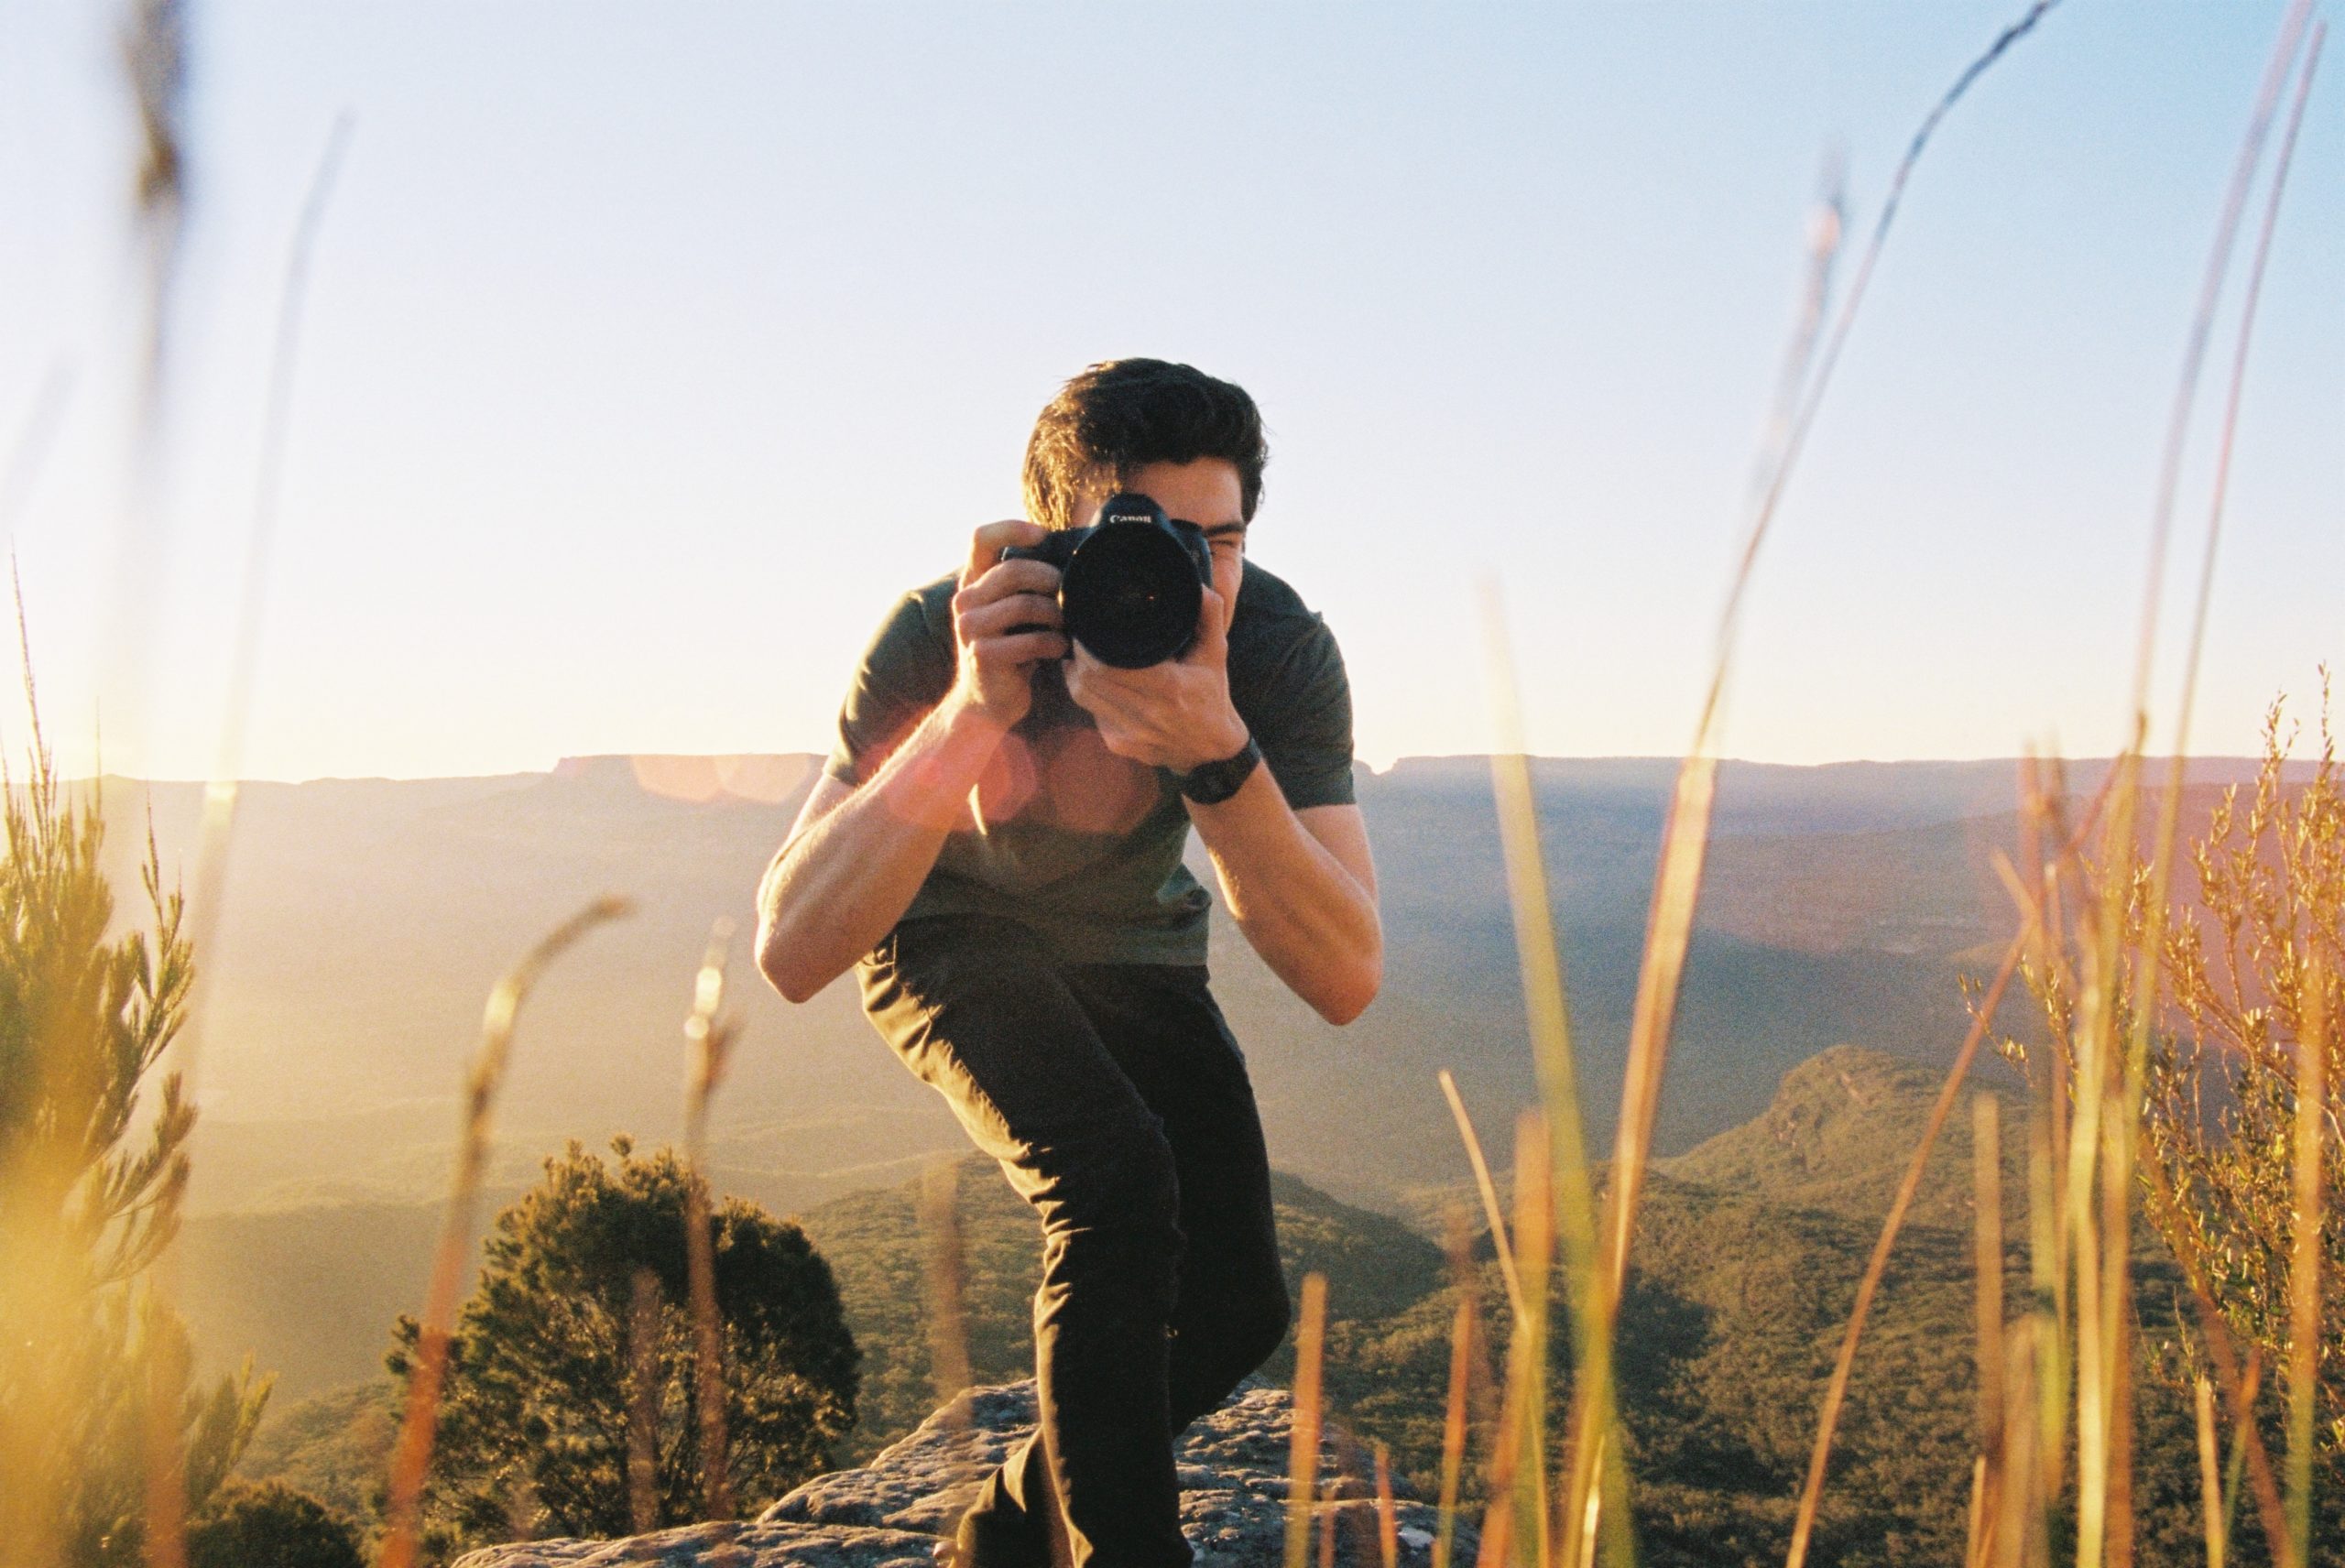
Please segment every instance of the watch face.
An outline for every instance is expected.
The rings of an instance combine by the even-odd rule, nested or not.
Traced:
[[[1216,804],[1232,797],[1245,783],[1262,758],[1258,746],[1250,735],[1245,746],[1232,757],[1199,766],[1182,777],[1181,792],[1187,799],[1201,804]]]

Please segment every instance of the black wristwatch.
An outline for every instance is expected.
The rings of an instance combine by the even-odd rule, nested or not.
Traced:
[[[1176,776],[1181,794],[1187,800],[1207,806],[1226,801],[1238,792],[1262,760],[1261,751],[1249,732],[1243,746],[1233,757],[1204,764]]]

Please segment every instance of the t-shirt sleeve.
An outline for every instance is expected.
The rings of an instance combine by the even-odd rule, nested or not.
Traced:
[[[1291,808],[1354,804],[1352,705],[1343,659],[1333,633],[1315,616],[1264,688],[1252,713],[1245,713],[1268,766]]]
[[[860,661],[839,715],[837,739],[823,769],[830,777],[853,786],[867,781],[924,716],[949,691],[954,671],[949,637],[940,640],[933,627],[922,594],[915,592],[901,599],[878,630]]]

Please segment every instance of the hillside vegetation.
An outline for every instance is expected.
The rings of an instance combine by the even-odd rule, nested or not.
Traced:
[[[1665,1163],[1650,1191],[1621,1330],[1622,1374],[1647,1562],[1685,1565],[1779,1559],[1831,1357],[1881,1214],[1938,1084],[1934,1076],[1879,1051],[1839,1047],[1787,1073],[1766,1113]],[[1959,1557],[1973,1423],[1969,1116],[1957,1114],[1899,1248],[1859,1364],[1817,1541],[1822,1561],[1857,1565],[1940,1563]],[[1435,1490],[1454,1301],[1442,1250],[1417,1230],[1281,1174],[1274,1189],[1289,1277],[1316,1269],[1330,1279],[1329,1394],[1336,1417],[1358,1437],[1390,1444],[1398,1472],[1424,1496]],[[906,1432],[939,1401],[931,1371],[934,1247],[917,1181],[835,1199],[799,1217],[834,1270],[848,1322],[865,1356],[859,1422],[844,1447],[857,1461]],[[1040,1272],[1033,1218],[987,1161],[968,1157],[953,1167],[967,1355],[977,1381],[1010,1380],[1030,1372],[1029,1303]],[[385,1433],[381,1386],[368,1382],[307,1399],[273,1418],[246,1470],[282,1475],[347,1507],[361,1506]],[[2141,1486],[2144,1563],[2189,1562],[2194,1475],[2184,1412],[2154,1382],[2145,1384]],[[1484,1237],[1472,1273],[1485,1325],[1504,1323],[1504,1290]],[[2160,1343],[2172,1294],[2151,1265],[2141,1294],[2146,1339]],[[286,1217],[311,1239],[333,1233],[322,1215]],[[2008,1230],[2013,1300],[2022,1287],[2017,1234]],[[1291,1351],[1265,1369],[1283,1380]]]

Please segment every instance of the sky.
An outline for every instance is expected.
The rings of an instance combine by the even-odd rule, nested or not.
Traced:
[[[1365,759],[1491,749],[1481,583],[1500,587],[1532,750],[1566,756],[1674,755],[1690,741],[1825,169],[1838,159],[1860,237],[1920,118],[2022,4],[207,4],[191,6],[187,207],[153,439],[140,440],[143,278],[127,200],[133,153],[111,5],[19,0],[0,22],[0,482],[48,732],[68,772],[410,777],[544,769],[563,755],[820,750],[853,661],[895,595],[957,563],[975,525],[1019,511],[1018,463],[1034,412],[1082,365],[1129,354],[1182,359],[1247,386],[1266,411],[1273,454],[1250,551],[1325,614],[1347,654]],[[2107,753],[2125,739],[2161,442],[2225,186],[2283,11],[2279,4],[2066,0],[1954,109],[1921,163],[1754,579],[1719,743],[1728,755],[1786,761]],[[2276,692],[2306,713],[2345,626],[2345,86],[2317,81],[2268,277],[2248,380],[2192,745],[2247,753]],[[270,547],[246,598],[271,365],[296,219],[338,114],[352,126],[311,253]],[[2246,246],[2214,338],[2177,512],[2154,713],[2170,726]],[[238,626],[258,639],[243,742],[222,762]],[[22,755],[23,718],[0,708],[0,747]]]

